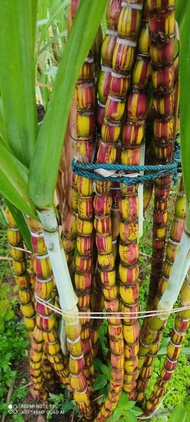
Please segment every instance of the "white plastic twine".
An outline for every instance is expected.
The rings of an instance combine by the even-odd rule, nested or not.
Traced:
[[[114,317],[116,319],[125,319],[126,317],[130,320],[133,320],[135,318],[139,319],[143,318],[147,318],[155,316],[161,316],[163,319],[163,315],[169,316],[168,315],[168,314],[177,313],[181,311],[190,310],[190,305],[188,306],[180,307],[168,310],[139,311],[129,312],[81,312],[79,311],[77,315],[78,318],[82,319],[90,317],[92,319],[104,319],[108,320]],[[68,317],[68,313],[64,312],[61,308],[53,305],[47,302],[39,297],[35,294],[35,298],[37,302],[43,305],[64,317]]]

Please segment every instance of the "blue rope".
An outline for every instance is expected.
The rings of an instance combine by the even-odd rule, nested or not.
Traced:
[[[93,163],[83,164],[78,162],[74,160],[72,162],[72,169],[75,174],[88,178],[92,180],[116,182],[133,185],[139,183],[144,183],[169,174],[173,174],[173,180],[175,185],[178,179],[176,174],[182,172],[180,157],[180,145],[179,138],[180,134],[177,132],[174,145],[174,162],[170,164],[160,165],[147,165],[131,166],[127,166],[115,163],[113,164],[91,164]],[[137,177],[128,177],[125,175],[119,176],[119,174],[114,177],[111,176],[105,177],[97,173],[94,173],[94,171],[99,169],[112,170],[120,172],[121,171],[133,173],[134,172],[138,173],[143,171],[144,172],[149,172],[148,174],[142,175],[139,174]]]
[[[131,185],[143,183],[170,174],[175,174],[177,171],[177,162],[174,161],[172,164],[160,165],[150,165],[132,166],[128,166],[117,164],[118,163],[112,164],[84,164],[77,162],[74,159],[72,162],[72,169],[75,174],[88,178],[92,180],[116,182],[123,183],[127,185]],[[118,176],[114,177],[111,176],[105,177],[97,173],[94,173],[94,171],[99,169],[111,170],[118,171],[132,172],[150,171],[151,173],[144,175],[140,175],[140,174],[136,177],[127,177],[127,175]]]

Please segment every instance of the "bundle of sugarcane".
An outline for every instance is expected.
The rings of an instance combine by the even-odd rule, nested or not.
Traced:
[[[152,159],[155,164],[165,164],[173,162],[173,156],[175,133],[175,104],[177,103],[176,96],[174,55],[175,6],[175,0],[161,1],[147,0],[147,10],[149,15],[150,49],[152,68],[152,78],[153,96],[152,105],[155,115],[153,126]],[[150,285],[149,288],[148,307],[151,307],[154,299],[156,295],[158,283],[161,275],[164,256],[166,233],[166,226],[168,215],[169,196],[172,179],[172,174],[155,179],[155,197],[153,219],[153,244]]]
[[[31,232],[31,240],[34,253],[32,257],[32,268],[35,278],[34,290],[36,301],[35,305],[36,311],[36,325],[34,329],[31,345],[30,356],[30,371],[35,393],[44,399],[48,398],[46,389],[51,388],[51,385],[55,376],[52,378],[43,375],[43,369],[44,353],[45,353],[54,371],[62,383],[66,384],[69,382],[68,375],[69,377],[68,362],[63,355],[57,331],[57,323],[55,313],[48,305],[54,305],[55,303],[54,297],[55,283],[50,262],[44,240],[40,224],[28,217],[27,218],[27,222]],[[47,387],[45,386],[44,378],[48,380]]]
[[[33,300],[33,289],[31,283],[30,275],[27,270],[27,261],[25,255],[25,250],[22,236],[19,230],[16,222],[13,216],[7,206],[6,206],[4,210],[4,214],[8,225],[7,232],[8,239],[10,250],[11,255],[13,259],[13,268],[15,275],[15,280],[17,285],[19,289],[19,297],[21,305],[21,310],[24,317],[24,322],[29,332],[31,338],[36,322],[36,315],[35,308]]]
[[[159,317],[153,317],[150,319],[148,318],[146,323],[141,330],[140,335],[139,362],[138,361],[139,374],[137,384],[136,398],[138,401],[142,401],[145,395],[146,389],[149,383],[153,368],[153,363],[160,345],[160,341],[163,333],[163,329],[167,318],[159,321]],[[184,188],[183,179],[181,178],[178,194],[175,202],[174,217],[171,226],[170,237],[168,240],[166,248],[166,256],[164,261],[162,275],[159,281],[157,294],[154,302],[154,306],[156,310],[159,301],[167,286],[168,280],[172,270],[183,231],[184,230],[186,213],[185,214],[186,204],[186,200],[184,192]]]

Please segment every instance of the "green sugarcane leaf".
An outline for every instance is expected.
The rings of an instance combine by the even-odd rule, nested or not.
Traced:
[[[4,118],[3,109],[2,98],[0,98],[0,136],[5,143],[7,144],[7,136],[5,128]]]
[[[0,82],[3,105],[4,120],[9,144],[16,157],[24,164],[29,167],[31,159],[33,154],[37,136],[37,116],[35,94],[35,78],[34,55],[35,36],[36,26],[37,0],[19,0],[15,1],[3,0],[1,2],[0,25],[1,31],[0,35],[1,39],[0,44]]]
[[[11,202],[6,199],[5,201],[9,209],[15,220],[20,231],[29,250],[32,251],[31,236],[30,232],[24,217],[21,211],[12,204]]]
[[[180,30],[181,45],[180,60],[180,129],[181,149],[181,153],[182,169],[183,173],[185,190],[187,201],[187,207],[186,228],[189,233],[190,231],[190,179],[189,175],[190,159],[190,140],[189,136],[190,132],[190,102],[188,97],[187,92],[189,86],[190,74],[190,40],[189,33],[190,11],[190,2],[188,1],[183,4],[184,11],[184,15],[181,23]]]
[[[189,420],[189,413],[186,409],[183,402],[178,405],[177,405],[170,416],[168,420],[168,422],[188,422]]]
[[[184,9],[184,4],[181,0],[177,0],[176,2],[175,9],[175,14],[176,20],[178,23],[178,25],[181,25],[182,22],[184,17],[184,13],[185,7]]]
[[[24,173],[24,168],[22,164],[6,149],[2,142],[0,142],[0,193],[13,204],[24,213],[36,219],[37,218],[36,214],[35,209],[28,195],[27,178],[27,173]]]
[[[62,149],[63,141],[67,125],[68,117],[72,98],[76,81],[83,63],[87,55],[97,31],[108,0],[103,0],[97,4],[97,0],[86,0],[80,3],[79,8],[66,44],[63,53],[56,78],[53,92],[48,106],[47,111],[39,132],[37,143],[29,174],[29,192],[32,200],[38,208],[48,207],[52,205],[57,176]]]

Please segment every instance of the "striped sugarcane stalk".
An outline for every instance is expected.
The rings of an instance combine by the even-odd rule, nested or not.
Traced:
[[[146,389],[149,383],[153,368],[153,363],[159,348],[165,322],[159,324],[160,331],[157,332],[156,325],[157,317],[153,317],[148,320],[146,325],[144,325],[140,333],[139,363],[138,367],[140,371],[138,377],[136,398],[138,401],[142,401],[144,397]],[[171,225],[170,236],[167,243],[165,260],[163,266],[162,275],[159,281],[157,295],[154,302],[155,309],[160,298],[166,289],[169,277],[176,257],[183,231],[184,230],[186,213],[185,211],[186,207],[186,198],[184,192],[184,187],[183,180],[181,177],[178,194],[175,202],[174,217]],[[163,212],[158,214],[159,219],[162,221],[166,220],[164,209]]]
[[[50,362],[53,369],[59,378],[61,383],[68,384],[69,380],[68,360],[63,356],[57,332],[57,321],[54,311],[47,305],[54,305],[54,288],[55,284],[52,273],[52,270],[40,224],[28,217],[26,218],[31,234],[31,240],[34,253],[32,259],[32,267],[35,277],[35,283],[34,288],[36,300],[35,309],[36,307],[36,324],[31,342],[30,359],[30,371],[34,389],[37,396],[44,399],[47,399],[47,392],[48,386],[46,388],[42,365],[44,351],[47,356],[47,358]],[[40,303],[42,299],[45,303]],[[59,364],[59,368],[58,370],[57,364]]]
[[[48,392],[55,393],[56,389],[57,391],[60,384],[58,382],[59,378],[55,376],[57,375],[56,374],[52,366],[50,361],[47,356],[45,352],[43,352],[42,359],[42,374],[46,388],[47,388]],[[59,362],[57,365],[53,362],[54,363],[54,367],[59,370],[62,369],[61,365]]]
[[[174,4],[162,4],[162,2],[154,2],[148,1],[147,4],[150,17],[149,22],[151,41],[151,54],[153,70],[152,77],[154,93],[153,100],[153,107],[156,113],[156,117],[153,124],[154,140],[154,162],[161,163],[166,163],[171,162],[173,148],[174,126],[174,115],[176,111],[174,107],[175,95],[175,91],[174,78],[176,66],[174,60],[174,43],[173,39],[174,35]],[[148,308],[154,306],[157,302],[153,302],[158,286],[158,281],[160,286],[162,281],[160,281],[162,266],[164,271],[166,267],[166,260],[163,266],[163,257],[165,248],[166,226],[168,218],[168,212],[169,196],[172,176],[168,175],[156,180],[155,187],[154,215],[153,238],[153,256],[148,304]],[[151,349],[150,344],[144,349],[143,354],[147,355],[145,359],[139,356],[139,367],[143,366],[140,373],[137,389],[141,391],[137,396],[140,401],[144,396],[144,391],[151,375],[153,361],[158,349],[163,330],[161,329],[154,341]],[[142,333],[146,334],[146,329],[149,331],[146,327],[147,319],[143,324]],[[168,79],[167,72],[173,76]],[[166,82],[163,78],[166,73]],[[167,54],[165,48],[169,50]],[[160,20],[163,15],[163,21]]]
[[[74,391],[74,398],[80,411],[86,419],[92,419],[92,409],[90,405],[89,390],[86,384],[91,385],[93,375],[92,354],[91,352],[92,346],[90,335],[90,299],[92,276],[91,270],[93,259],[92,260],[93,238],[93,193],[92,184],[88,183],[88,179],[73,174],[72,179],[72,184],[69,197],[70,211],[64,225],[64,241],[63,245],[66,252],[67,264],[72,267],[70,273],[73,272],[73,279],[79,302],[78,301],[79,310],[89,315],[87,315],[79,321],[77,307],[76,310],[76,317],[72,319],[65,317],[65,329],[67,337],[67,347],[70,355],[69,362],[71,387]],[[95,125],[95,116],[94,112],[95,104],[95,86],[93,78],[94,66],[93,58],[90,52],[82,67],[80,73],[75,90],[75,102],[77,111],[76,116],[76,153],[80,161],[86,160],[90,161],[92,156],[94,147]],[[80,1],[72,0],[70,6],[70,19],[69,26],[71,26],[79,5]]]
[[[37,211],[43,228],[43,233],[48,252],[52,265],[53,270],[56,280],[57,289],[59,293],[60,307],[63,313],[64,325],[66,336],[67,348],[70,355],[69,360],[69,367],[70,373],[69,380],[74,399],[81,413],[86,419],[91,420],[93,415],[93,412],[89,397],[89,391],[83,370],[84,366],[84,361],[83,346],[80,334],[81,332],[81,325],[78,312],[77,303],[77,297],[74,292],[70,277],[68,268],[63,248],[60,242],[60,238],[57,223],[56,216],[53,208]],[[64,275],[64,285],[63,282],[63,273]]]
[[[93,279],[92,285],[91,306],[91,311],[94,312],[98,313],[103,312],[104,306],[104,297],[102,293],[102,285],[98,272],[95,272]],[[100,347],[99,334],[99,328],[103,321],[104,320],[100,317],[92,320],[90,333],[92,345],[92,353],[93,357],[96,357],[98,353],[101,346]]]
[[[174,328],[171,333],[170,341],[167,347],[167,352],[164,364],[162,368],[159,376],[156,382],[152,393],[146,403],[144,410],[145,415],[149,415],[154,411],[161,400],[166,391],[169,381],[173,375],[175,369],[177,365],[181,349],[182,344],[184,340],[187,329],[188,329],[190,317],[190,309],[186,310],[185,308],[178,312],[175,319]],[[188,275],[182,288],[181,295],[181,302],[180,307],[190,306],[190,275]]]
[[[94,372],[92,362],[92,345],[90,335],[90,300],[93,271],[93,256],[94,236],[92,204],[93,198],[93,184],[91,180],[79,175],[77,181],[77,186],[79,198],[77,226],[77,239],[75,263],[75,274],[74,278],[77,296],[79,300],[78,305],[79,310],[89,315],[81,320],[82,327],[81,336],[83,344],[85,365],[84,372],[89,384],[91,385]],[[90,162],[93,155],[95,140],[95,119],[92,129],[87,125],[83,136],[80,135],[82,130],[81,117],[89,119],[89,111],[94,119],[95,113],[95,86],[93,78],[83,78],[78,80],[76,87],[75,98],[77,110],[77,139],[76,152],[79,160],[84,158]],[[81,74],[84,75],[84,70],[82,69]],[[93,60],[91,64],[93,69]],[[91,204],[90,208],[87,204]]]
[[[173,155],[175,132],[175,103],[176,99],[175,80],[174,51],[175,1],[163,1],[147,0],[147,6],[149,17],[149,27],[151,43],[150,49],[152,66],[152,77],[153,95],[152,106],[155,112],[155,118],[153,124],[153,160],[155,164],[165,164],[173,162]],[[155,192],[153,234],[153,246],[151,266],[151,273],[148,300],[148,308],[152,306],[153,301],[156,295],[158,284],[161,275],[164,257],[168,209],[170,189],[172,180],[172,174],[155,179]],[[165,221],[159,222],[157,216],[164,208],[165,214]]]
[[[127,100],[126,111],[126,121],[123,128],[122,137],[121,164],[126,165],[140,165],[141,157],[141,147],[144,140],[145,126],[145,116],[148,104],[147,86],[149,81],[150,75],[149,36],[147,29],[144,12],[141,26],[142,4],[130,4],[128,13],[131,17],[131,25],[133,24],[135,29],[130,33],[130,26],[125,34],[123,31],[123,25],[124,21],[121,20],[121,35],[126,36],[126,40],[130,40],[136,44],[138,37],[138,33],[140,29],[139,41],[137,45],[137,53],[134,64],[131,80],[131,86]],[[138,256],[138,213],[139,209],[138,190],[138,184],[134,186],[121,184],[119,204],[121,220],[120,225],[119,258],[120,258],[119,269],[119,287],[121,306],[123,312],[135,313],[138,309],[138,277],[139,273]],[[138,359],[138,347],[139,328],[137,319],[133,313],[134,318],[125,317],[123,321],[123,330],[125,345],[124,383],[123,390],[132,398],[136,384]],[[123,7],[123,18],[128,8],[127,3]],[[120,28],[120,19],[118,25],[118,33]]]
[[[77,211],[78,215],[77,222],[77,237],[75,263],[75,269],[74,280],[76,292],[78,299],[78,310],[84,313],[84,318],[81,319],[82,330],[80,335],[82,340],[84,353],[84,373],[90,387],[92,384],[94,370],[92,362],[92,349],[91,332],[90,309],[91,290],[93,277],[93,263],[94,259],[93,255],[94,243],[93,210],[93,185],[92,181],[82,176],[77,176],[77,190],[78,198]],[[75,102],[77,110],[77,130],[76,153],[79,161],[86,162],[91,162],[93,158],[95,143],[95,91],[94,68],[94,60],[91,50],[81,69],[75,90]],[[98,38],[94,43],[93,49],[97,51]],[[71,8],[76,10],[74,6],[71,1]],[[101,35],[99,30],[97,37]]]
[[[6,205],[4,212],[5,217],[8,224],[7,233],[10,250],[11,255],[13,259],[13,268],[15,275],[15,280],[17,285],[19,289],[19,297],[21,305],[20,307],[24,318],[24,322],[29,332],[31,338],[33,331],[35,327],[36,319],[36,314],[33,299],[33,291],[31,283],[30,275],[27,270],[27,264],[23,242],[22,236],[18,228],[15,219]]]
[[[94,210],[95,214],[94,225],[96,232],[96,239],[98,270],[96,276],[102,285],[102,289],[106,311],[116,313],[108,321],[108,327],[110,350],[111,372],[111,377],[108,395],[97,416],[95,421],[106,421],[116,407],[119,399],[123,383],[124,348],[121,319],[116,315],[119,310],[119,302],[116,281],[115,259],[114,246],[113,242],[117,241],[117,237],[112,226],[112,210],[113,200],[111,190],[111,182],[96,182],[96,191],[94,199]],[[98,90],[98,132],[99,130],[98,140],[97,163],[115,163],[117,151],[116,144],[121,128],[121,120],[124,112],[125,104],[124,99],[127,91],[128,83],[126,76],[113,73],[113,55],[115,50],[117,33],[117,22],[121,12],[121,6],[122,2],[110,1],[108,4],[106,13],[107,25],[107,30],[102,45],[101,53],[102,63],[97,86]],[[118,93],[120,90],[121,98]]]

